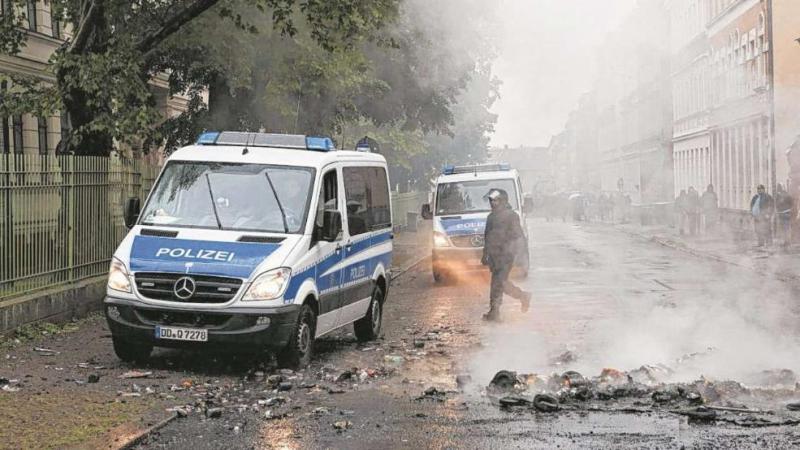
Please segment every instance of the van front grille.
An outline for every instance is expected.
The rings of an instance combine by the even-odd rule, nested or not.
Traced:
[[[134,274],[135,281],[138,292],[145,297],[157,300],[170,301],[185,303],[225,303],[233,299],[243,284],[241,279],[214,276],[165,273],[154,273],[140,272]],[[188,279],[183,282],[176,288],[176,283],[183,278]],[[181,293],[180,297],[176,292]]]

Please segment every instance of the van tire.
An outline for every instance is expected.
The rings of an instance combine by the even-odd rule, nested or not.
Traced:
[[[130,342],[118,338],[112,337],[114,351],[119,359],[125,362],[141,362],[147,360],[152,352],[153,348],[152,344]]]
[[[277,358],[278,366],[282,368],[299,369],[306,367],[311,361],[313,354],[316,320],[316,316],[312,308],[307,305],[303,305],[300,310],[296,324],[286,347],[278,353]]]
[[[384,298],[384,294],[380,286],[376,286],[373,292],[369,307],[365,316],[354,323],[354,332],[358,341],[363,342],[371,341],[378,338],[381,330]]]

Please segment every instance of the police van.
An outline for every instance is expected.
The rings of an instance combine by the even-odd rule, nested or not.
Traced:
[[[514,267],[526,277],[529,269],[529,258],[527,228],[525,224],[525,215],[530,213],[533,205],[531,199],[524,197],[518,172],[505,163],[465,166],[445,166],[441,174],[436,180],[432,204],[423,205],[421,214],[424,219],[433,219],[432,234],[432,269],[434,280],[438,282],[452,278],[455,274],[467,271],[485,270],[481,263],[483,250],[486,221],[491,209],[486,196],[491,189],[503,189],[509,194],[509,206],[519,214],[523,231],[525,235],[525,244],[516,257]]]
[[[129,199],[125,207],[125,221],[130,230],[112,257],[104,308],[113,338],[114,351],[123,360],[141,360],[148,357],[154,347],[181,347],[235,351],[271,350],[284,367],[300,367],[309,363],[316,338],[353,323],[358,340],[375,340],[381,329],[383,303],[387,294],[392,253],[392,219],[387,164],[381,155],[359,151],[336,151],[330,138],[239,132],[215,132],[202,134],[196,144],[179,149],[170,156],[142,207],[138,199]]]

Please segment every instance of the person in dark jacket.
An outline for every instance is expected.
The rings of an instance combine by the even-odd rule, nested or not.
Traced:
[[[520,218],[510,207],[508,201],[508,194],[503,189],[492,189],[487,195],[492,211],[488,216],[485,231],[482,263],[490,268],[491,273],[490,308],[489,312],[484,315],[484,319],[492,321],[499,320],[499,312],[504,293],[520,300],[522,312],[527,312],[530,302],[531,294],[522,290],[509,281],[509,276],[513,266],[515,256],[519,247],[525,245],[524,235],[520,223]]]
[[[774,207],[774,202],[772,197],[766,191],[764,185],[757,186],[757,194],[751,199],[750,208],[754,221],[754,227],[758,242],[759,247],[772,244],[772,218]]]
[[[703,232],[708,233],[715,230],[719,216],[718,199],[717,195],[714,191],[713,185],[709,184],[701,199],[703,223]]]

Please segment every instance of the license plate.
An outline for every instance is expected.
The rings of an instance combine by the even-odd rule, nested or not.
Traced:
[[[208,331],[204,329],[181,328],[175,327],[167,327],[157,326],[155,329],[155,337],[158,339],[162,339],[186,341],[205,342],[208,340]]]

